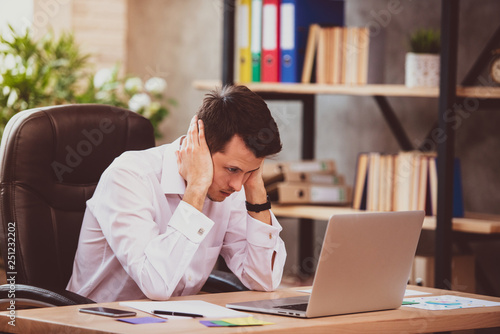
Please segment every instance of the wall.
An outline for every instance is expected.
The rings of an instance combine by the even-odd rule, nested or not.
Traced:
[[[34,35],[39,38],[43,36],[50,31],[54,33],[57,36],[64,31],[71,31],[72,29],[73,13],[72,0],[32,0],[33,6],[33,15],[32,19],[33,23],[31,29]]]
[[[167,80],[168,84],[167,96],[175,98],[178,102],[178,107],[172,108],[171,114],[162,125],[161,129],[165,135],[159,143],[169,142],[184,134],[191,118],[197,110],[205,92],[197,91],[192,88],[192,82],[197,79],[212,79],[220,77],[222,40],[222,1],[176,0],[163,1],[153,0],[128,0],[129,22],[127,72],[136,74],[145,80],[152,76],[160,76]]]
[[[127,31],[128,27],[127,16],[128,13],[127,0],[72,0],[72,18],[71,27],[75,34],[75,38],[86,52],[92,54],[94,58],[92,60],[98,69],[103,68],[110,68],[118,64],[122,67],[123,72],[127,60]]]
[[[109,0],[105,1],[95,0],[31,0],[33,6],[32,23],[31,29],[36,37],[41,37],[49,32],[53,32],[57,36],[64,32],[72,32],[82,51],[91,55],[90,61],[94,71],[104,68],[110,68],[118,64],[123,72],[126,61],[127,31],[127,0]]]

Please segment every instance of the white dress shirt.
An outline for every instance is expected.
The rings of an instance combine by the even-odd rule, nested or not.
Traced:
[[[66,289],[100,302],[141,299],[165,300],[173,296],[198,294],[214,266],[220,253],[229,267],[248,289],[269,291],[277,288],[281,280],[286,254],[284,243],[278,235],[282,228],[271,212],[272,226],[251,217],[246,210],[244,190],[232,194],[222,202],[213,202],[206,198],[202,213],[181,199],[186,188],[184,179],[179,175],[175,151],[179,148],[180,138],[173,143],[141,151],[129,151],[116,158],[102,175],[92,198],[88,199],[71,278]],[[273,269],[271,268],[272,256],[276,252]]]

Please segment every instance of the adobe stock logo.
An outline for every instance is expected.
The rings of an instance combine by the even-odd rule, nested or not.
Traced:
[[[66,153],[64,163],[57,161],[53,161],[51,165],[59,182],[63,182],[63,175],[66,173],[70,173],[82,163],[84,157],[88,156],[93,152],[94,148],[99,146],[103,141],[105,133],[106,135],[114,131],[116,127],[109,118],[104,118],[99,122],[99,127],[89,130],[85,129],[81,132],[85,138],[81,140],[73,147],[68,145],[65,147]]]

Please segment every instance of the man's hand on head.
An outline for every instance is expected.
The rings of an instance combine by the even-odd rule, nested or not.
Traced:
[[[263,159],[259,169],[253,171],[244,184],[246,201],[252,204],[263,204],[267,202],[267,193],[264,184],[262,174],[264,159]],[[269,210],[265,210],[260,212],[253,212],[249,211],[249,213],[252,217],[265,223],[271,225],[271,218]]]
[[[261,163],[260,168],[252,172],[251,174],[244,184],[245,190],[246,201],[252,204],[263,204],[267,202],[267,194],[264,183],[262,174],[263,172],[264,158]],[[256,212],[248,211],[248,213],[251,217],[269,225],[272,225],[272,221],[270,213],[270,210],[265,210],[260,212]],[[276,252],[273,252],[271,263],[271,271],[274,267],[275,260]]]
[[[253,171],[244,184],[245,192],[247,201],[259,203],[263,201],[264,203],[267,199],[267,192],[266,192],[262,174],[264,159],[263,159],[259,169]]]
[[[186,137],[184,138],[180,149],[176,153],[178,166],[180,175],[186,180],[186,191],[183,200],[190,204],[201,211],[208,189],[213,181],[213,164],[209,148],[205,138],[205,131],[203,121],[199,120],[195,115],[191,121]]]

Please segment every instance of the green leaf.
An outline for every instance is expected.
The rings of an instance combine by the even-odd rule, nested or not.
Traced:
[[[440,33],[438,30],[428,29],[419,29],[412,33],[409,39],[410,45],[410,52],[419,53],[439,54],[441,45],[440,42]]]

